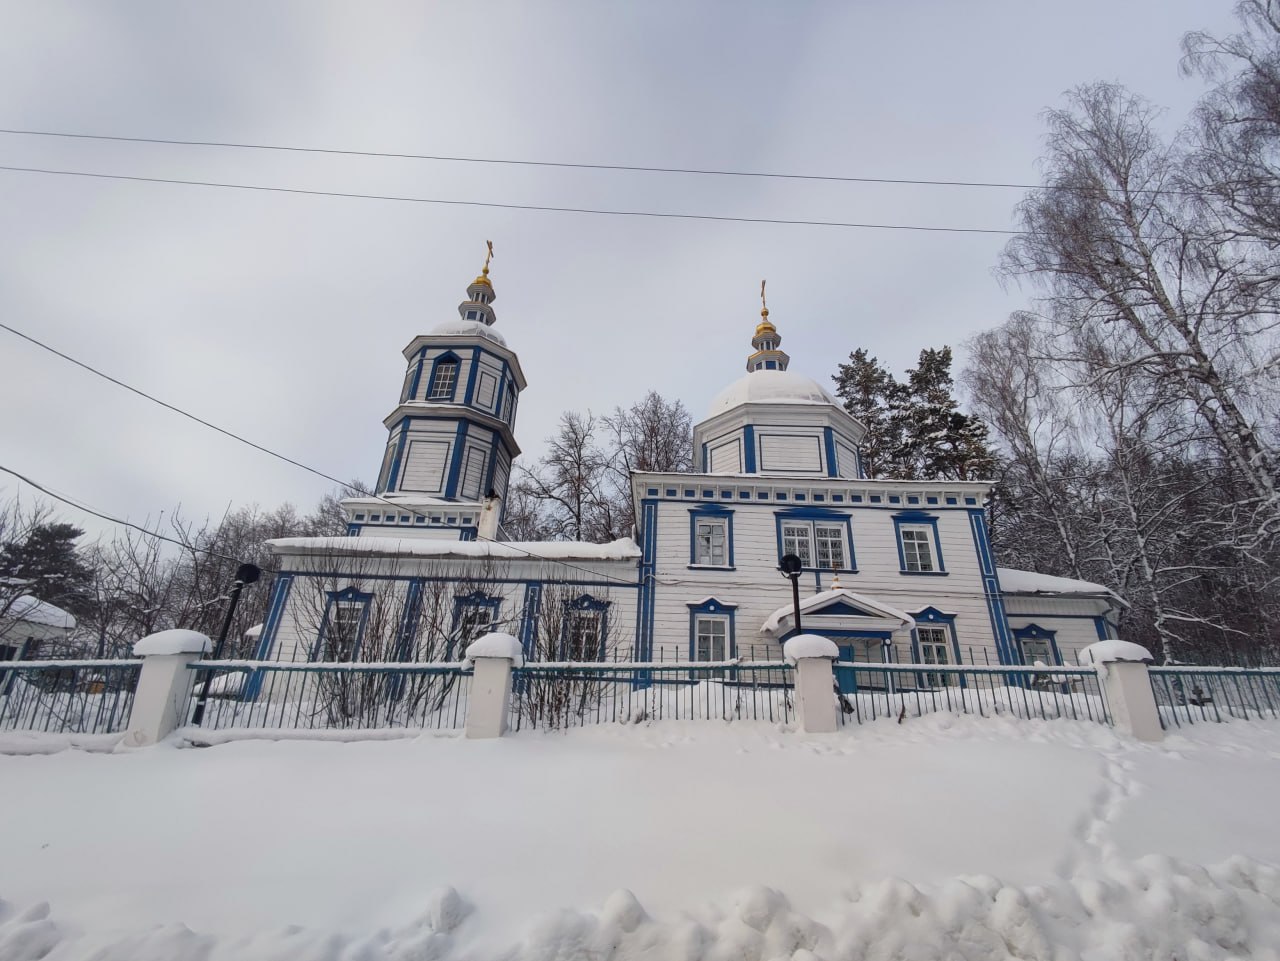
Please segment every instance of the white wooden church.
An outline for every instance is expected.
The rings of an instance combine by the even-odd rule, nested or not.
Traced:
[[[261,660],[457,661],[469,640],[493,628],[519,636],[528,657],[546,660],[721,660],[741,655],[778,659],[782,642],[795,631],[791,585],[778,571],[781,555],[800,557],[803,631],[831,637],[848,660],[928,663],[1073,664],[1081,646],[1114,636],[1114,617],[1123,602],[1100,585],[998,567],[988,542],[985,513],[990,483],[879,480],[865,476],[858,448],[866,430],[820,384],[792,370],[766,306],[755,329],[745,375],[722,390],[694,431],[696,473],[633,474],[636,537],[608,544],[507,541],[502,515],[513,461],[520,453],[514,430],[525,377],[516,354],[495,327],[494,292],[487,261],[453,319],[413,338],[403,352],[408,365],[398,402],[383,422],[390,435],[374,495],[345,500],[349,534],[336,538],[287,538],[268,542],[279,568],[256,653]]]

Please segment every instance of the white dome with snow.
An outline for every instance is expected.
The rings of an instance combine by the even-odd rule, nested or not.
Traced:
[[[746,403],[762,403],[840,405],[834,397],[817,383],[804,375],[787,370],[757,370],[749,373],[732,384],[715,397],[710,406],[707,417],[712,417]]]
[[[481,322],[462,320],[444,322],[429,332],[433,335],[456,336],[474,336],[485,337],[505,347],[507,345],[504,337],[492,327]]]

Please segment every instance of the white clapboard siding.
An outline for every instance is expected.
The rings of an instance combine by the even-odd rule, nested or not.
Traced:
[[[478,499],[482,493],[480,489],[483,482],[487,465],[488,453],[485,449],[472,445],[468,445],[465,451],[462,484],[460,496],[467,499]]]
[[[759,453],[758,466],[761,472],[820,473],[825,470],[821,436],[817,434],[804,435],[796,434],[766,433],[762,430],[758,436]]]
[[[849,478],[855,478],[859,476],[856,452],[848,446],[836,441],[837,465],[839,476]]]
[[[739,473],[743,472],[742,447],[740,439],[736,437],[709,447],[709,469],[712,474],[731,473]]]
[[[452,445],[452,441],[416,438],[410,440],[407,445],[399,489],[406,491],[429,493],[438,493],[444,491],[445,481],[445,471]]]

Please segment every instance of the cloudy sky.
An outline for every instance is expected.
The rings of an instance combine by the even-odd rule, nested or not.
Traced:
[[[474,157],[918,179],[1035,182],[1043,111],[1078,82],[1117,79],[1168,108],[1172,127],[1199,94],[1199,82],[1178,76],[1178,39],[1189,29],[1231,30],[1228,0],[735,2],[325,3],[67,2],[0,1],[0,128]],[[499,328],[519,355],[529,380],[516,430],[527,457],[536,456],[562,410],[626,406],[652,388],[702,414],[713,395],[743,372],[763,277],[793,368],[826,383],[840,358],[863,346],[900,371],[926,346],[955,345],[1026,303],[1027,291],[1003,289],[993,273],[1001,236],[619,217],[311,196],[0,171],[0,321],[208,419],[338,477],[374,478],[401,382],[401,350],[413,335],[452,317],[492,238]],[[1019,190],[851,184],[567,169],[90,141],[0,134],[0,165],[462,201],[1008,230]],[[230,504],[314,503],[330,484],[145,403],[0,330],[0,463],[108,512],[140,520],[181,505],[187,514],[218,514]]]

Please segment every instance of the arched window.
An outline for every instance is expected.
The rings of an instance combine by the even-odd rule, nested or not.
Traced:
[[[428,393],[428,400],[452,400],[457,382],[458,368],[458,360],[455,358],[443,359],[438,360],[434,367]]]

